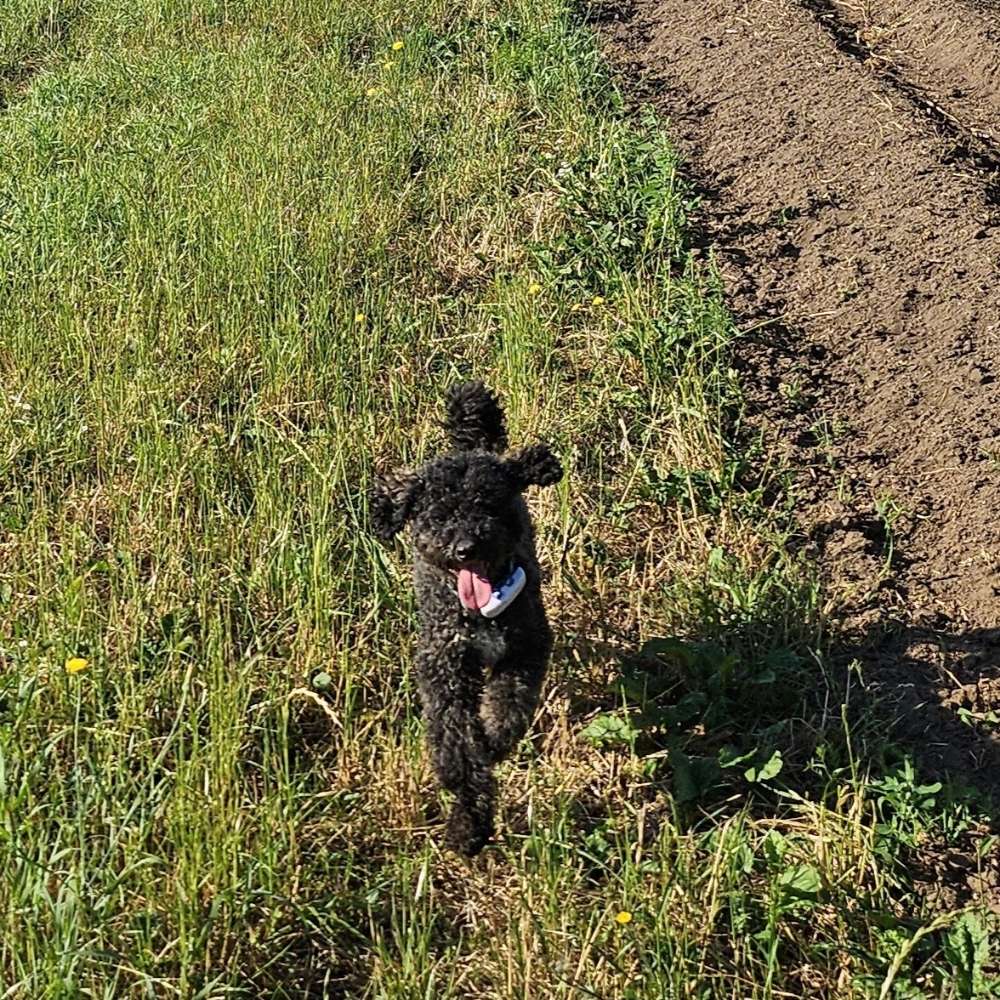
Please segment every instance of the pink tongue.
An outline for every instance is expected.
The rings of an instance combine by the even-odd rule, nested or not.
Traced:
[[[486,605],[490,599],[492,592],[492,585],[487,579],[470,569],[460,569],[457,575],[457,585],[458,595],[462,604],[469,610],[477,610]]]

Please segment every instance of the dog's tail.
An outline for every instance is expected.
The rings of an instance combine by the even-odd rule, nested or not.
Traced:
[[[446,419],[444,425],[453,448],[459,451],[482,450],[501,452],[507,449],[507,434],[503,412],[496,398],[482,382],[474,381],[453,386],[448,393],[446,403]]]

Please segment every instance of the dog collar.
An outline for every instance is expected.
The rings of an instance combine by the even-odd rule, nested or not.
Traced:
[[[526,574],[520,566],[514,565],[509,574],[504,580],[495,586],[488,602],[479,609],[481,616],[490,619],[495,618],[504,612],[522,591],[526,583]]]

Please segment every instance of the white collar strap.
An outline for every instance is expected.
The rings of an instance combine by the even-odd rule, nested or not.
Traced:
[[[522,591],[526,583],[526,575],[522,567],[515,565],[508,576],[494,587],[489,601],[479,609],[481,616],[491,619],[500,615],[509,607]]]

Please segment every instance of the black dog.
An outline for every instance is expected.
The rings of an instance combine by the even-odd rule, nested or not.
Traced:
[[[492,769],[518,744],[533,716],[552,645],[552,635],[544,612],[532,526],[522,493],[529,485],[550,486],[562,478],[562,467],[546,445],[538,444],[509,454],[503,411],[485,386],[477,382],[456,386],[448,393],[446,427],[452,450],[419,468],[378,479],[370,501],[375,535],[388,542],[410,521],[415,554],[414,576],[421,628],[415,668],[433,764],[440,784],[457,797],[447,825],[447,845],[470,857],[478,853],[493,835],[495,789]]]

